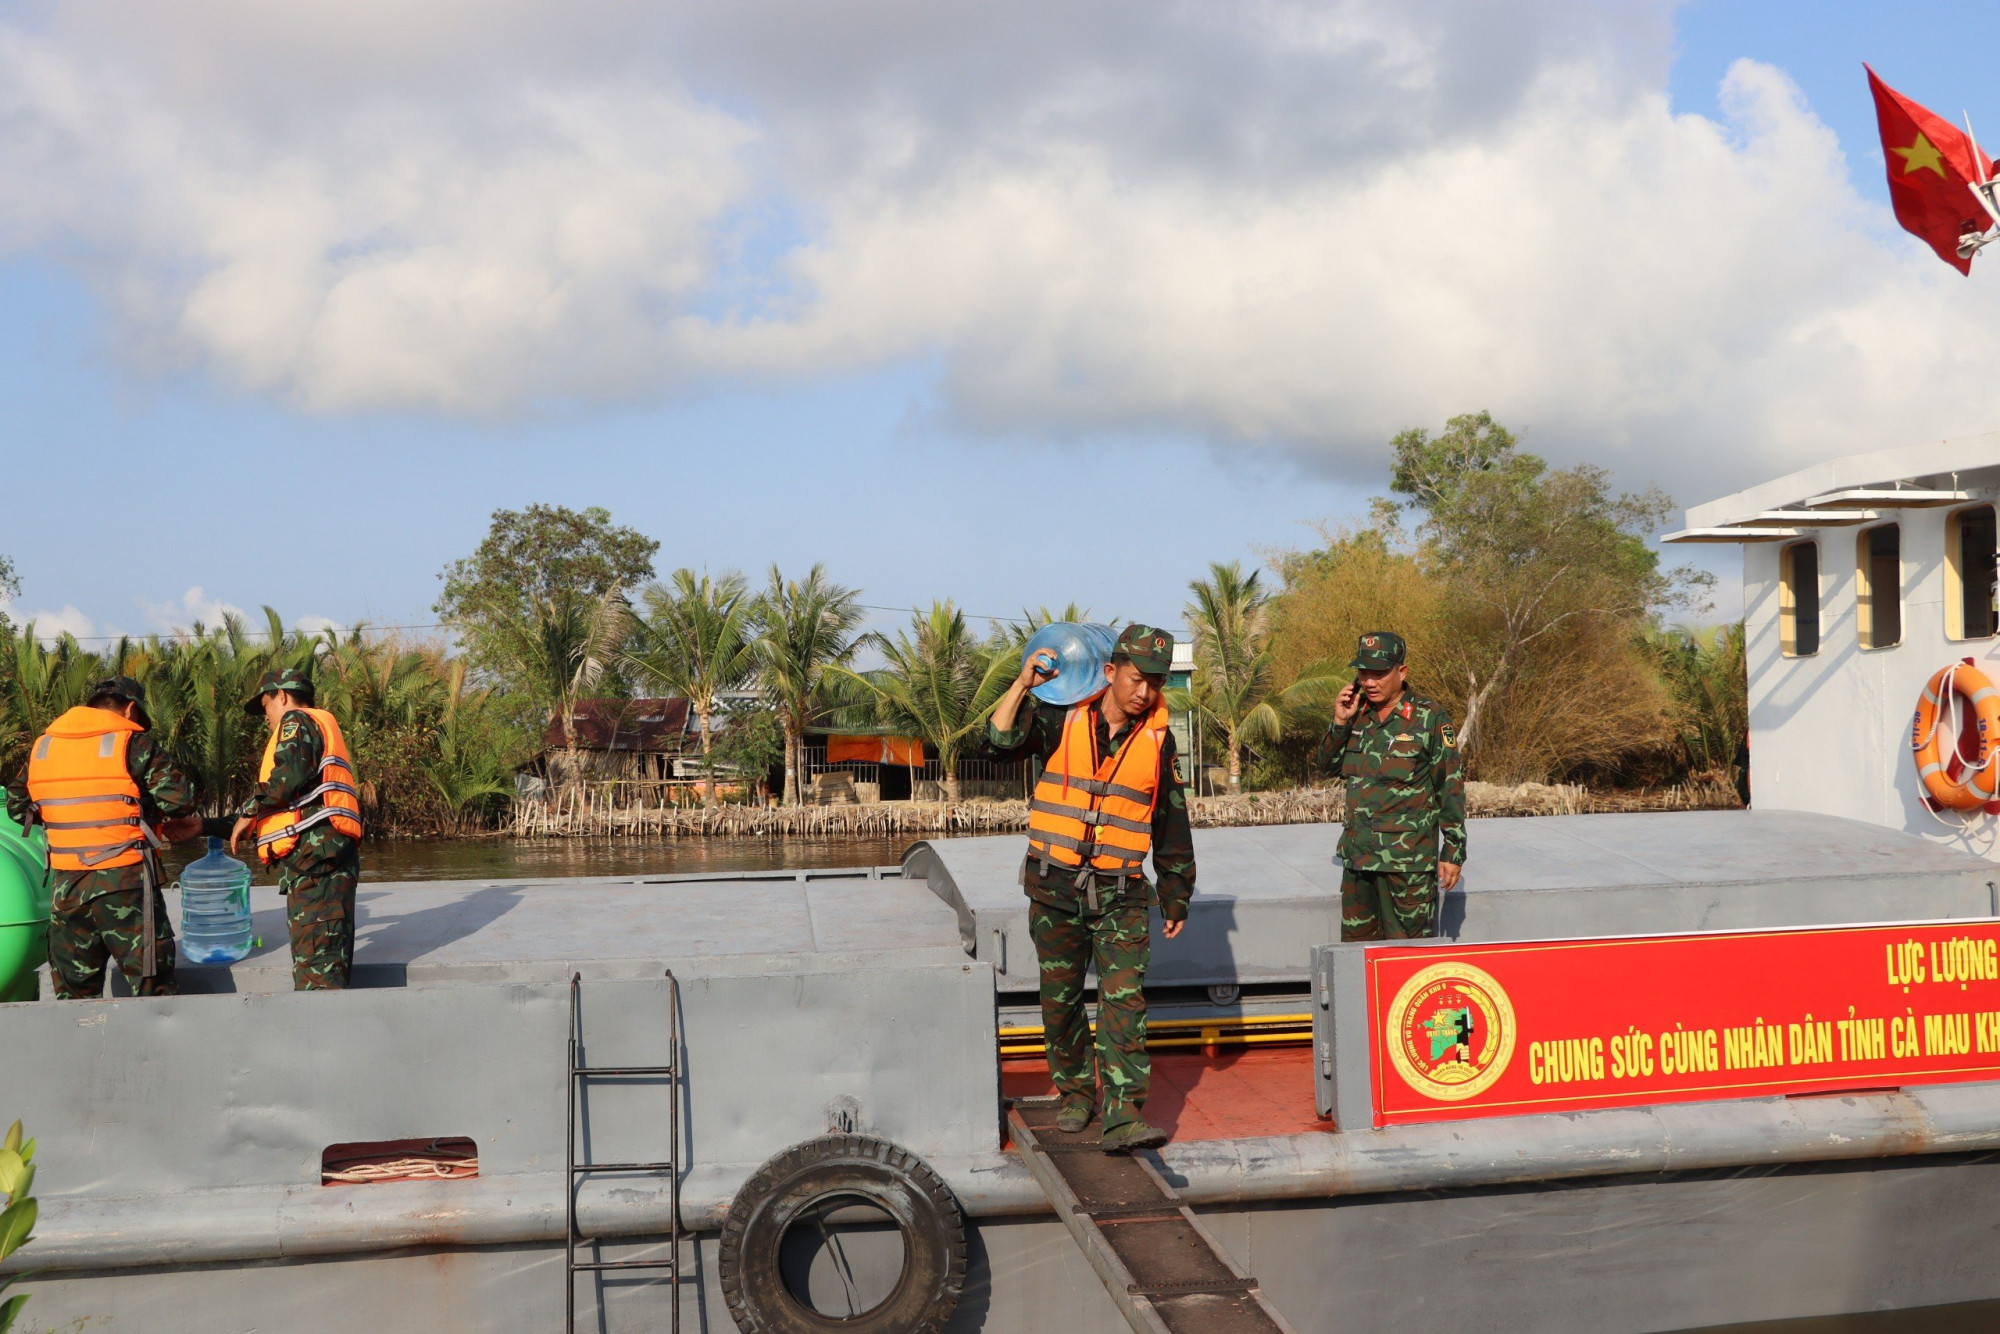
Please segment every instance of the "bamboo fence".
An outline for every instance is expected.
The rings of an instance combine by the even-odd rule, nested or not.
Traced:
[[[549,800],[517,802],[507,831],[515,837],[752,838],[890,837],[1023,832],[1027,827],[1027,803],[1020,800],[974,800],[952,803],[915,801],[777,807],[722,803],[713,810],[636,802],[609,783],[559,789]],[[1627,811],[1735,809],[1739,804],[1733,791],[1723,784],[1696,784],[1646,792],[1595,793],[1576,785],[1524,784],[1512,787],[1471,781],[1466,788],[1470,817],[1511,817]],[[1327,786],[1189,799],[1192,823],[1201,828],[1333,822],[1343,817],[1343,789]]]

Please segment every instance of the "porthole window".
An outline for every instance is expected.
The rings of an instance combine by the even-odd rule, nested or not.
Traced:
[[[1893,524],[1863,530],[1857,537],[1857,626],[1860,646],[1865,649],[1885,648],[1899,643],[1901,636],[1901,572],[1899,527]]]
[[[1979,639],[1993,636],[2000,621],[1995,612],[1996,530],[1994,506],[1987,505],[1954,512],[1948,519],[1946,537],[1946,591],[1945,606],[1947,635],[1954,639]]]
[[[1780,592],[1781,646],[1784,656],[1808,656],[1818,652],[1820,643],[1819,553],[1817,543],[1808,541],[1788,545],[1781,553]]]

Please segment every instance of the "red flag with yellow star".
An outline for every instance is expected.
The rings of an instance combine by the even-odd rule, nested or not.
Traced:
[[[1939,257],[1969,276],[1971,262],[1956,253],[1961,234],[1984,231],[1990,222],[1970,187],[1975,181],[1990,176],[1993,163],[1971,143],[1966,134],[1932,112],[1891,89],[1865,64],[1875,101],[1895,216],[1905,229],[1930,244]]]

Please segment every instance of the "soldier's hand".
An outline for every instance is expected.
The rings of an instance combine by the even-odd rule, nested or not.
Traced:
[[[202,827],[201,817],[197,814],[164,821],[159,827],[158,831],[163,839],[171,843],[181,843],[193,838],[200,834]]]
[[[1051,679],[1055,674],[1055,665],[1056,655],[1054,650],[1045,648],[1038,651],[1025,660],[1018,678],[1018,683],[1030,689]]]
[[[1186,925],[1186,919],[1180,920],[1163,920],[1162,929],[1163,938],[1169,940],[1175,939],[1184,929]]]
[[[239,841],[243,834],[250,830],[254,822],[250,817],[239,817],[232,828],[229,838],[229,848],[232,854],[237,851]]]
[[[1462,868],[1460,864],[1439,861],[1438,866],[1438,879],[1441,890],[1448,892],[1454,889],[1460,880]]]
[[[1357,682],[1350,682],[1337,696],[1334,707],[1334,720],[1337,724],[1344,725],[1352,721],[1360,709],[1363,696]]]

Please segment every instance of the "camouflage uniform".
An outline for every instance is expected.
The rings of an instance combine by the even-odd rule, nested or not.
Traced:
[[[1342,864],[1342,940],[1352,941],[1427,937],[1435,932],[1438,905],[1437,862],[1464,863],[1466,851],[1463,781],[1451,721],[1440,705],[1406,688],[1384,719],[1366,699],[1352,721],[1331,726],[1319,752],[1321,765],[1347,781],[1345,821],[1337,855]],[[1393,665],[1402,661],[1401,637],[1380,632],[1366,637],[1356,666]],[[1367,641],[1377,639],[1384,647],[1371,656]]]
[[[1080,886],[1078,870],[1030,857],[1023,864],[1022,885],[1031,902],[1029,928],[1038,955],[1045,1052],[1053,1082],[1062,1096],[1102,1096],[1101,1127],[1106,1132],[1138,1119],[1150,1081],[1143,982],[1150,960],[1149,906],[1156,903],[1165,921],[1185,921],[1196,875],[1192,833],[1172,733],[1163,739],[1150,849],[1157,887],[1138,876],[1123,878],[1087,874]],[[1023,700],[1013,728],[1003,732],[988,725],[985,749],[1002,762],[1031,757],[1044,764],[1059,746],[1067,710],[1041,704],[1031,693]],[[1113,754],[1138,722],[1131,719],[1114,735],[1096,706],[1091,707],[1099,755]],[[1087,970],[1094,962],[1098,979],[1098,1018],[1095,1065],[1084,998]],[[1160,634],[1169,660],[1172,640]],[[1140,660],[1140,669],[1151,671],[1155,664]],[[1150,628],[1134,625],[1126,635]]]
[[[156,871],[153,876],[155,969],[152,978],[144,977],[145,869],[137,864],[83,872],[60,873],[54,881],[48,946],[52,983],[57,998],[93,998],[103,995],[107,961],[115,959],[132,994],[142,996],[175,995],[175,941]],[[164,748],[145,731],[133,733],[126,749],[127,768],[141,793],[141,817],[150,825],[196,813],[199,795],[195,781],[165,755]],[[7,789],[7,813],[24,828],[31,818],[25,770]]]
[[[302,831],[293,850],[276,864],[278,887],[286,899],[295,990],[345,989],[349,984],[354,948],[355,899],[359,876],[359,843],[324,821]],[[319,726],[307,713],[288,711],[280,722],[271,772],[239,809],[239,816],[258,819],[287,810],[301,795],[319,785],[325,743]],[[269,690],[308,691],[310,685],[296,672],[270,672],[251,701],[252,708]],[[310,804],[302,815],[319,808]]]

